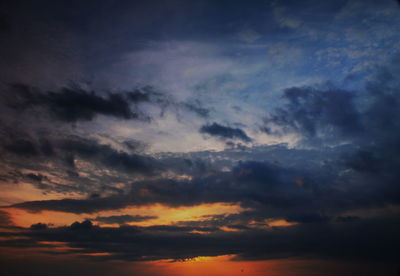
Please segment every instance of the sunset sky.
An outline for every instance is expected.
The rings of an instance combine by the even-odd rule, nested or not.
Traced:
[[[120,276],[306,276],[400,275],[400,2],[393,0],[262,0],[167,0],[29,1],[0,1],[0,276],[69,276],[73,275]]]

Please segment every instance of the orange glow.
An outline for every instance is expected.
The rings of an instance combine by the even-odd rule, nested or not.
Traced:
[[[266,219],[266,224],[270,227],[286,227],[291,226],[299,224],[294,222],[289,222],[283,219],[277,219],[279,220],[272,219],[268,219],[267,221]]]
[[[203,275],[212,276],[242,276],[246,275],[257,276],[281,276],[286,274],[282,273],[284,270],[281,263],[287,262],[282,260],[266,261],[233,261],[232,259],[236,255],[226,255],[214,257],[200,256],[195,258],[183,261],[175,261],[168,260],[147,262],[157,269],[161,271],[161,273],[157,275],[170,276],[205,276]]]
[[[155,225],[169,225],[179,221],[199,221],[204,220],[203,216],[208,215],[235,214],[248,210],[241,207],[237,204],[219,203],[214,203],[212,204],[201,204],[199,205],[186,207],[186,206],[172,208],[160,204],[156,204],[148,206],[134,207],[130,207],[120,210],[106,211],[90,216],[92,217],[101,216],[130,215],[152,216],[156,216],[159,218],[138,222],[127,223],[130,225],[143,226],[143,227]],[[117,224],[101,224],[107,226],[112,226],[117,227]]]
[[[56,226],[63,226],[68,225],[75,221],[79,221],[82,220],[83,216],[69,213],[57,212],[50,211],[34,212],[36,213],[26,211],[21,209],[13,208],[3,209],[11,215],[12,220],[15,225],[23,227],[28,227],[38,222],[42,223],[49,224]]]
[[[94,219],[98,216],[133,215],[152,216],[156,216],[159,218],[143,221],[141,222],[129,223],[131,225],[143,226],[162,225],[168,225],[178,221],[201,221],[205,215],[236,214],[244,211],[245,209],[236,204],[218,203],[214,203],[212,204],[204,204],[187,207],[179,207],[173,208],[158,204],[149,206],[135,207],[130,207],[120,210],[105,211],[93,214],[77,214],[53,211],[29,212],[21,209],[13,208],[3,209],[9,212],[14,223],[19,226],[27,227],[38,222],[60,226],[68,225],[75,221],[81,221],[88,218]],[[118,227],[118,224],[100,224],[104,226]]]
[[[63,199],[68,195],[54,192],[50,193],[47,193],[37,188],[31,184],[27,183],[2,183],[2,189],[0,197],[0,205],[9,205],[26,201],[43,200],[52,200]],[[68,197],[79,198],[83,196],[75,193],[69,193]]]
[[[89,256],[109,256],[113,254],[105,252],[103,253],[81,253],[78,255]]]
[[[186,207],[182,207],[172,208],[168,207],[158,204],[150,206],[141,207],[137,208],[128,208],[120,211],[126,214],[132,214],[149,215],[158,216],[158,218],[151,220],[136,223],[132,223],[135,225],[144,226],[148,226],[158,224],[170,224],[174,222],[181,221],[200,221],[204,219],[203,216],[208,215],[235,214],[242,212],[247,209],[242,208],[238,204],[216,203],[211,204],[203,204],[194,206]],[[107,215],[107,211],[103,214]]]
[[[226,226],[222,226],[221,228],[220,226],[220,230],[222,230],[228,232],[237,232],[242,230],[238,229],[232,228]]]
[[[69,246],[69,244],[65,242],[45,241],[42,241],[38,243],[41,244],[53,247],[51,249],[52,251],[61,252],[66,252],[76,250],[80,248],[77,248]]]
[[[196,234],[204,234],[202,235],[207,234],[211,234],[212,232],[207,231],[193,230],[187,233]]]

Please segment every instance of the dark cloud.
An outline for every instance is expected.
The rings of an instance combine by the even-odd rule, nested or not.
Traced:
[[[356,151],[351,147],[343,146],[320,150],[303,150],[289,149],[283,146],[259,148],[259,152],[242,152],[230,151],[218,153],[198,153],[199,156],[211,154],[210,159],[222,160],[210,166],[206,163],[197,164],[194,154],[190,159],[163,156],[158,160],[167,168],[193,176],[191,180],[186,179],[182,180],[164,178],[136,181],[129,185],[130,189],[116,195],[75,200],[71,199],[24,202],[13,206],[35,211],[50,210],[78,213],[91,213],[103,210],[121,209],[127,206],[138,206],[159,203],[171,206],[190,206],[203,203],[223,202],[238,203],[255,210],[240,222],[230,222],[230,224],[238,224],[253,219],[262,221],[267,218],[281,218],[302,223],[327,221],[347,211],[382,206],[399,202],[396,183],[397,173],[391,169],[392,164],[377,174],[372,171],[365,172],[349,168],[343,157]],[[67,149],[87,159],[97,155],[98,145],[88,147],[74,144]],[[246,158],[253,160],[270,158],[268,161],[239,161]],[[228,156],[233,160],[237,158],[237,162],[224,163]],[[228,171],[221,171],[225,166],[234,166]],[[384,184],[379,181],[386,178]]]
[[[40,141],[40,149],[43,154],[47,156],[52,156],[54,154],[54,150],[53,146],[50,141],[44,138],[43,137]]]
[[[269,217],[290,212],[294,208],[312,208],[316,205],[321,204],[320,208],[334,204],[332,201],[340,201],[340,197],[349,197],[345,191],[333,197],[329,188],[322,190],[316,185],[316,181],[307,173],[279,166],[266,162],[249,162],[241,162],[229,172],[215,172],[196,177],[191,180],[184,180],[164,179],[137,181],[132,184],[129,192],[114,196],[84,199],[69,199],[25,202],[13,205],[13,207],[22,208],[34,211],[47,210],[52,210],[77,213],[90,213],[103,210],[119,209],[131,205],[147,205],[157,203],[165,204],[171,206],[190,206],[203,203],[223,202],[240,203],[246,206],[260,208],[264,206],[273,209],[263,217]],[[330,201],[324,202],[327,197],[332,197]]]
[[[70,139],[66,139],[62,141],[59,141],[61,149],[65,152],[71,154],[76,154],[82,158],[90,160],[95,163],[99,163],[107,167],[127,172],[128,173],[140,173],[150,175],[158,171],[163,170],[161,163],[154,158],[148,156],[136,154],[131,154],[113,149],[111,146],[100,144],[93,140],[80,138],[81,137],[71,137]]]
[[[99,216],[93,219],[93,220],[101,223],[112,224],[124,224],[130,222],[138,222],[155,219],[159,217],[155,216],[150,216],[132,215],[117,215],[113,216],[109,216],[105,217]]]
[[[336,88],[330,85],[311,87],[296,87],[285,90],[283,98],[286,102],[285,106],[277,109],[266,118],[266,131],[272,133],[269,126],[274,124],[280,126],[284,132],[295,132],[303,135],[303,142],[313,145],[317,138],[319,143],[330,144],[346,143],[350,145],[363,147],[354,158],[368,166],[378,166],[377,160],[379,154],[370,152],[373,147],[388,145],[394,146],[394,141],[398,136],[399,125],[398,120],[399,116],[397,111],[400,105],[400,99],[398,95],[400,84],[394,76],[400,71],[399,64],[399,58],[397,55],[387,64],[376,72],[375,77],[365,84],[365,88],[358,91],[349,91]],[[351,166],[356,165],[352,162]]]
[[[48,91],[22,83],[12,83],[14,84],[4,85],[0,91],[0,97],[5,108],[3,115],[11,118],[20,117],[25,117],[25,121],[35,124],[40,123],[48,128],[53,126],[57,126],[57,122],[72,123],[92,121],[100,115],[113,117],[117,119],[128,120],[135,120],[143,122],[150,122],[152,118],[145,112],[147,108],[159,110],[159,116],[163,117],[166,111],[170,111],[178,116],[181,121],[186,113],[193,113],[203,118],[209,117],[210,109],[206,108],[197,100],[186,102],[179,102],[170,95],[159,92],[152,87],[147,86],[129,91],[118,91],[112,92],[88,90],[76,84],[51,91]],[[44,137],[40,143],[42,151],[49,155],[53,154],[52,144]],[[234,130],[236,136],[240,134],[243,140],[243,135]],[[22,125],[19,130],[24,131]]]
[[[250,230],[252,229],[249,225],[251,221],[252,226],[257,226],[266,227],[265,217],[259,216],[260,215],[253,211],[243,211],[243,212],[235,214],[208,215],[202,216],[199,220],[191,221],[179,221],[174,223],[174,225],[195,227],[199,227],[220,228],[227,227],[232,229],[243,230]]]
[[[248,148],[246,146],[241,143],[235,143],[231,141],[227,141],[226,144],[227,148],[234,150],[244,151]]]
[[[398,218],[382,218],[377,219],[361,220],[344,223],[304,224],[282,228],[271,228],[267,230],[256,230],[238,226],[239,232],[231,232],[215,231],[205,235],[190,233],[196,228],[184,226],[168,226],[132,227],[108,228],[93,226],[90,221],[76,222],[68,227],[33,229],[27,232],[10,234],[17,237],[22,235],[28,238],[26,242],[20,246],[30,247],[41,241],[65,242],[71,246],[70,252],[81,253],[106,253],[110,255],[103,257],[92,256],[93,259],[106,259],[141,261],[163,259],[169,259],[182,260],[199,256],[210,256],[236,254],[239,260],[254,260],[284,258],[293,257],[307,259],[349,260],[362,262],[379,261],[394,264],[397,260],[397,250],[400,245],[396,238],[399,230]],[[197,228],[206,231],[215,229]]]
[[[1,141],[3,144],[3,148],[7,151],[16,155],[23,157],[36,157],[40,155],[50,156],[54,154],[54,149],[52,145],[47,140],[43,140],[39,142],[39,143],[30,137],[23,139],[12,140],[6,141]]]
[[[219,231],[219,229],[215,227],[194,226],[185,226],[167,225],[156,225],[152,226],[144,227],[142,228],[146,231],[150,231],[173,232],[185,232],[187,233],[193,231],[212,232]]]
[[[359,134],[363,129],[360,115],[354,102],[355,95],[354,92],[338,89],[333,87],[329,87],[325,89],[318,89],[311,87],[304,87],[300,88],[294,87],[284,91],[283,99],[287,102],[285,108],[279,108],[265,120],[267,124],[265,131],[271,133],[271,129],[267,126],[272,123],[283,127],[283,131],[294,131],[303,135],[307,139],[317,138],[321,139],[325,142],[332,142],[332,139],[347,138],[351,136]]]
[[[84,220],[86,221],[80,222],[76,221],[70,225],[70,229],[74,231],[85,231],[94,229],[93,223],[89,220]]]
[[[46,178],[46,177],[40,174],[28,173],[30,174],[26,174],[26,177],[34,181],[40,182],[44,179]]]
[[[205,125],[200,128],[200,133],[204,133],[213,136],[224,139],[237,139],[241,140],[245,142],[251,142],[252,140],[242,129],[238,128],[233,128],[215,123],[211,124]]]
[[[101,144],[97,141],[93,139],[88,139],[71,135],[65,136],[46,136],[46,138],[18,140],[7,139],[6,141],[0,141],[5,144],[4,149],[4,154],[9,160],[14,162],[14,167],[22,170],[27,169],[33,172],[28,173],[17,173],[9,177],[13,178],[13,181],[29,181],[39,188],[48,190],[52,187],[57,190],[67,190],[73,186],[63,184],[57,185],[55,176],[68,174],[67,178],[76,183],[76,186],[82,191],[87,189],[93,188],[93,184],[88,183],[89,180],[81,175],[81,172],[91,175],[92,180],[96,179],[100,182],[104,181],[108,182],[107,186],[111,185],[113,181],[126,181],[127,175],[143,175],[150,176],[163,171],[167,169],[167,164],[162,162],[151,156],[140,153],[143,147],[141,143],[128,142],[129,149],[123,141],[119,144],[128,151],[118,150],[107,144]],[[114,178],[94,171],[104,168],[116,172],[120,172]],[[95,168],[89,170],[84,167],[77,165],[77,160],[88,162],[92,164]],[[41,173],[44,169],[48,173],[52,174],[52,177],[48,177]],[[51,162],[54,166],[48,168],[48,162]],[[85,183],[85,185],[80,186],[78,182]]]
[[[342,222],[352,222],[360,219],[360,217],[356,216],[340,216],[336,218],[337,221]]]
[[[48,228],[47,224],[39,223],[35,223],[37,224],[32,224],[30,227],[31,230],[43,230]]]
[[[136,140],[130,139],[131,140],[127,140],[123,141],[123,145],[129,150],[134,151],[139,151],[137,150],[142,149],[146,146],[141,142]]]
[[[145,87],[135,89],[134,91],[126,92],[126,96],[129,101],[137,106],[142,103],[145,104],[150,104],[156,106],[160,109],[160,116],[163,117],[164,113],[168,107],[174,107],[178,105],[172,97],[164,93],[160,92],[151,86],[143,86]]]
[[[77,213],[77,214],[86,213],[92,213],[105,210],[111,210],[120,209],[127,206],[129,203],[129,198],[123,198],[116,196],[115,197],[101,198],[79,199],[68,199],[54,200],[32,201],[15,204],[10,207],[13,207],[30,210],[30,211],[39,212],[43,210],[51,210],[55,211]]]
[[[43,106],[58,120],[67,122],[88,121],[92,120],[98,115],[102,115],[111,116],[123,119],[138,119],[141,115],[136,111],[132,110],[127,99],[122,94],[110,93],[105,97],[98,95],[93,91],[87,91],[78,87],[63,88],[57,92],[43,92],[35,88],[22,84],[13,84],[11,87],[14,97],[9,104],[12,108],[26,108],[34,106]]]
[[[207,176],[197,177],[192,180],[184,180],[164,179],[137,181],[131,184],[130,192],[113,196],[82,199],[71,199],[36,201],[26,202],[15,204],[11,207],[23,208],[34,211],[49,210],[78,213],[91,213],[103,210],[119,209],[131,205],[144,205],[160,203],[172,206],[189,206],[202,203],[223,202],[240,202],[250,204],[257,202],[263,204],[275,204],[279,206],[290,206],[296,204],[295,200],[303,201],[308,200],[307,192],[303,191],[294,182],[295,173],[291,170],[280,168],[268,163],[252,162],[242,162],[230,172],[216,172]],[[290,192],[293,198],[288,199]],[[91,150],[85,153],[91,155]]]
[[[286,217],[286,220],[290,222],[307,223],[320,223],[329,221],[331,218],[327,216],[321,214],[315,213],[294,213]]]
[[[383,169],[384,162],[383,164],[381,159],[376,156],[374,152],[370,151],[363,150],[359,150],[354,153],[350,155],[344,157],[344,166],[345,166],[359,172],[369,173],[376,173],[382,169]]]
[[[399,92],[400,84],[394,76],[400,72],[399,57],[394,57],[393,60],[378,70],[373,78],[359,91],[347,91],[333,88],[325,89],[305,87],[301,88],[292,88],[285,91],[284,98],[288,102],[286,106],[275,111],[267,120],[267,125],[272,124],[278,125],[285,131],[296,132],[302,136],[302,145],[306,145],[326,153],[324,146],[341,144],[344,146],[331,148],[340,155],[328,161],[327,156],[323,157],[334,173],[330,175],[325,188],[331,189],[331,195],[326,199],[340,205],[340,195],[349,199],[346,208],[351,208],[348,204],[366,208],[373,206],[396,204],[400,202],[398,181],[400,175],[397,169],[400,164],[399,154],[400,142],[400,118],[399,114],[400,102]],[[338,192],[337,188],[340,181],[344,186],[342,192]],[[321,202],[319,206],[324,206],[328,203]]]
[[[4,146],[4,148],[8,151],[18,155],[29,157],[30,156],[34,156],[38,154],[37,150],[36,150],[35,146],[31,141],[27,140],[18,140]]]
[[[193,101],[195,102],[190,102],[184,103],[182,104],[185,109],[194,113],[203,118],[209,118],[210,114],[210,109],[203,107],[199,101]]]
[[[140,91],[141,90],[134,90],[136,91],[126,93],[129,100],[135,103],[145,102],[149,102],[150,101],[150,97],[148,93]]]

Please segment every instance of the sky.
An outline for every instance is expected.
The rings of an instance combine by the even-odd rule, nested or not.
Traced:
[[[137,276],[261,276],[400,275],[400,171],[400,2],[392,0],[285,0],[281,1],[173,0],[26,1],[16,0],[0,2],[0,275],[13,276],[60,275]]]

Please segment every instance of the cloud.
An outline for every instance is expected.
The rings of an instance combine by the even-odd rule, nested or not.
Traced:
[[[35,212],[39,212],[45,210],[57,211],[62,212],[69,212],[78,214],[87,213],[92,213],[105,210],[111,210],[120,209],[127,206],[129,202],[127,198],[123,198],[116,196],[105,198],[78,199],[76,199],[47,200],[39,201],[30,201],[16,204],[9,206],[12,207],[19,208],[29,210]]]
[[[332,142],[332,139],[344,138],[345,139],[362,131],[362,122],[354,101],[355,96],[353,92],[335,88],[319,89],[311,87],[295,87],[284,90],[283,98],[287,103],[285,107],[275,109],[277,110],[265,119],[266,124],[275,124],[282,127],[284,131],[292,131],[300,133],[307,139],[321,139],[325,142]],[[265,129],[268,133],[271,131],[268,125]]]
[[[57,92],[42,92],[36,89],[23,84],[14,84],[10,87],[15,95],[10,104],[13,108],[25,108],[33,106],[44,106],[52,116],[58,120],[66,122],[89,121],[93,120],[98,115],[102,115],[111,116],[123,119],[140,119],[141,116],[138,111],[132,110],[127,99],[122,94],[110,93],[105,97],[98,95],[92,91],[87,91],[78,87],[63,88]],[[137,102],[139,94],[132,92],[129,96],[132,102],[135,94]]]
[[[295,177],[300,177],[295,170],[283,168],[266,162],[258,162],[250,161],[240,163],[229,172],[223,172],[217,171],[204,173],[190,179],[174,179],[162,178],[151,180],[136,181],[132,183],[128,192],[110,196],[81,199],[73,199],[30,201],[15,204],[10,207],[20,208],[35,211],[48,210],[77,213],[92,213],[104,210],[120,209],[129,206],[138,206],[158,203],[170,206],[191,206],[203,203],[225,202],[232,203],[240,202],[249,206],[255,206],[259,204],[271,206],[284,209],[303,204],[309,204],[311,196],[308,191],[296,185]]]
[[[70,229],[74,231],[85,231],[94,229],[94,227],[91,221],[90,220],[86,220],[82,222],[80,222],[76,221],[70,225]]]
[[[135,181],[129,185],[129,189],[116,195],[83,199],[69,199],[22,202],[11,206],[34,211],[49,210],[77,213],[92,213],[104,210],[120,209],[129,206],[149,205],[158,203],[170,206],[191,206],[203,203],[213,203],[217,202],[238,203],[253,210],[253,214],[246,214],[250,218],[260,220],[270,218],[285,218],[292,221],[301,222],[321,221],[340,216],[343,212],[363,208],[371,208],[399,202],[397,195],[395,182],[389,179],[397,175],[385,170],[383,174],[371,175],[371,172],[348,171],[347,162],[343,162],[344,153],[351,154],[355,151],[346,147],[336,147],[329,151],[325,150],[303,150],[289,149],[282,146],[254,151],[250,154],[245,152],[212,153],[212,159],[222,160],[213,164],[214,170],[207,165],[201,169],[191,168],[192,161],[181,158],[174,161],[170,158],[160,159],[162,163],[169,164],[169,168],[182,173],[189,174],[191,178],[160,178]],[[233,158],[236,154],[239,159],[251,159],[247,161],[231,162],[226,161],[227,157]],[[378,184],[382,177],[388,178],[384,184]],[[227,165],[232,166],[228,172],[221,169]],[[265,161],[266,155],[271,160]],[[250,161],[259,158],[261,161]],[[393,191],[391,195],[386,193]]]
[[[392,263],[397,261],[396,254],[399,244],[396,238],[399,230],[398,218],[381,218],[377,219],[358,220],[344,223],[310,224],[302,224],[278,229],[254,230],[241,227],[239,232],[231,232],[215,231],[205,235],[189,233],[195,229],[210,230],[214,229],[183,226],[164,226],[136,227],[124,226],[117,228],[111,228],[95,226],[89,221],[75,222],[68,227],[32,229],[28,231],[9,233],[15,237],[23,236],[27,237],[25,244],[20,241],[20,246],[29,248],[43,241],[52,242],[63,242],[72,247],[65,252],[86,253],[108,253],[104,256],[94,254],[89,257],[95,260],[121,260],[140,261],[166,259],[182,260],[199,256],[236,255],[236,260],[264,260],[280,258],[324,259],[339,260],[349,260],[362,262],[379,261]],[[10,245],[5,242],[0,241],[1,246]],[[18,238],[10,241],[16,243]]]
[[[31,230],[43,230],[48,228],[47,224],[39,223],[34,223],[36,224],[32,224],[30,227]]]
[[[42,180],[46,179],[46,176],[44,176],[40,174],[28,173],[30,174],[26,174],[26,177],[32,180],[37,182],[41,182]]]
[[[317,184],[319,180],[324,181],[328,184],[336,179],[329,179],[329,175],[324,175],[325,168],[317,167],[302,171],[298,168],[288,168],[266,162],[247,161],[240,162],[229,171],[205,171],[194,174],[191,179],[175,179],[161,178],[150,180],[134,181],[130,186],[130,190],[116,195],[83,199],[70,199],[35,201],[24,202],[12,205],[11,207],[21,208],[33,211],[50,210],[77,213],[91,213],[106,210],[120,209],[129,206],[149,205],[158,203],[170,206],[191,206],[203,203],[225,202],[230,203],[240,203],[244,206],[257,209],[260,216],[267,218],[289,214],[299,208],[309,210],[328,207],[334,210],[332,206],[337,202],[345,201],[350,196],[351,191],[346,191],[336,194],[332,194],[332,188],[326,187],[321,191]],[[320,170],[317,175],[315,170]],[[269,212],[263,213],[269,208]]]
[[[132,215],[118,215],[114,216],[109,216],[105,217],[99,216],[93,219],[93,220],[101,223],[110,224],[123,224],[131,222],[138,222],[155,219],[159,217],[155,216],[150,216]]]
[[[139,90],[135,90],[135,91],[126,93],[129,100],[135,103],[145,102],[149,102],[150,100],[149,94],[145,92],[143,92]]]
[[[245,142],[251,142],[252,140],[242,129],[238,128],[234,128],[226,126],[221,125],[217,123],[212,123],[214,124],[203,125],[200,129],[200,133],[204,133],[213,136],[224,139],[237,139],[241,140]]]
[[[400,72],[398,55],[388,63],[377,70],[374,77],[367,82],[364,89],[357,91],[350,91],[333,88],[326,89],[314,87],[293,88],[285,90],[284,98],[287,102],[286,106],[279,108],[267,117],[267,127],[273,125],[278,126],[281,130],[298,133],[302,135],[301,145],[323,150],[325,146],[338,145],[332,148],[340,154],[332,164],[338,170],[330,181],[341,181],[347,185],[347,196],[354,204],[366,207],[376,205],[396,204],[400,203],[399,188],[395,181],[400,177],[397,167],[400,163],[398,148],[399,148],[400,119],[398,111],[400,104],[399,90],[400,84],[394,76]],[[336,191],[329,197],[338,199],[335,195]]]
[[[29,140],[21,139],[22,140],[18,140],[11,142],[11,143],[4,146],[4,148],[8,151],[18,155],[30,157],[28,156],[36,156],[38,153],[37,149],[36,149],[34,144],[30,141]]]
[[[237,35],[239,39],[246,43],[253,43],[260,39],[262,36],[261,34],[250,28],[245,28],[240,31],[239,31]]]
[[[347,145],[329,148],[301,149],[291,149],[282,145],[276,146],[253,148],[242,151],[229,150],[221,152],[202,152],[183,155],[166,154],[157,160],[166,171],[172,171],[186,176],[173,178],[161,176],[155,178],[132,181],[116,194],[84,199],[69,199],[22,202],[11,206],[33,211],[49,210],[76,213],[93,213],[105,210],[121,209],[130,206],[150,205],[156,203],[172,206],[191,206],[203,203],[225,202],[230,203],[239,203],[244,207],[251,208],[254,212],[245,214],[235,221],[222,220],[217,223],[228,224],[245,224],[252,220],[261,221],[272,218],[304,223],[313,222],[326,222],[341,216],[345,212],[400,203],[396,181],[398,174],[395,169],[399,160],[392,150],[379,151],[379,166],[374,170],[368,169],[368,162],[359,164],[359,160],[354,158],[360,148]],[[90,160],[102,160],[103,146],[82,141],[64,149]],[[105,145],[105,152],[112,150]],[[371,148],[376,155],[378,149]]]
[[[59,141],[59,147],[66,153],[75,154],[85,159],[90,160],[95,163],[99,163],[104,166],[129,173],[139,173],[147,175],[151,175],[157,171],[163,170],[162,165],[155,158],[148,156],[136,154],[131,154],[113,149],[111,146],[100,144],[93,140],[76,137],[70,137],[70,139],[66,139]]]
[[[0,228],[6,226],[8,226],[12,225],[11,217],[10,216],[7,212],[3,211],[0,210]]]
[[[331,218],[318,213],[294,213],[286,217],[286,220],[289,222],[310,223],[320,223],[329,221]]]
[[[199,101],[193,101],[195,102],[191,102],[183,103],[182,106],[189,111],[193,112],[194,113],[203,118],[209,118],[210,114],[210,109],[203,107]]]
[[[120,149],[113,148],[110,144],[100,144],[98,140],[84,138],[73,135],[71,136],[64,135],[60,136],[45,136],[46,139],[41,138],[37,139],[32,138],[12,141],[9,137],[6,141],[0,141],[9,160],[14,160],[14,167],[22,170],[27,169],[33,172],[28,173],[14,173],[14,181],[28,181],[34,184],[38,187],[48,189],[55,186],[53,185],[59,181],[58,177],[65,178],[65,171],[71,177],[67,177],[78,186],[79,182],[85,182],[86,189],[94,186],[88,184],[89,180],[81,175],[81,172],[90,177],[91,181],[98,179],[98,181],[109,181],[107,186],[111,186],[113,181],[126,181],[126,175],[134,176],[141,175],[150,176],[163,171],[167,168],[167,164],[164,164],[152,156],[142,153],[139,145],[133,146],[133,141],[128,142],[129,152],[125,151],[127,146],[124,140],[120,144]],[[58,185],[58,189],[65,189],[72,188],[73,182],[67,184]],[[109,173],[101,173],[101,168],[106,169],[110,172],[120,172],[112,178]],[[51,162],[52,166],[47,166],[48,162]],[[50,173],[51,177],[45,176]],[[87,164],[92,164],[89,168]]]

